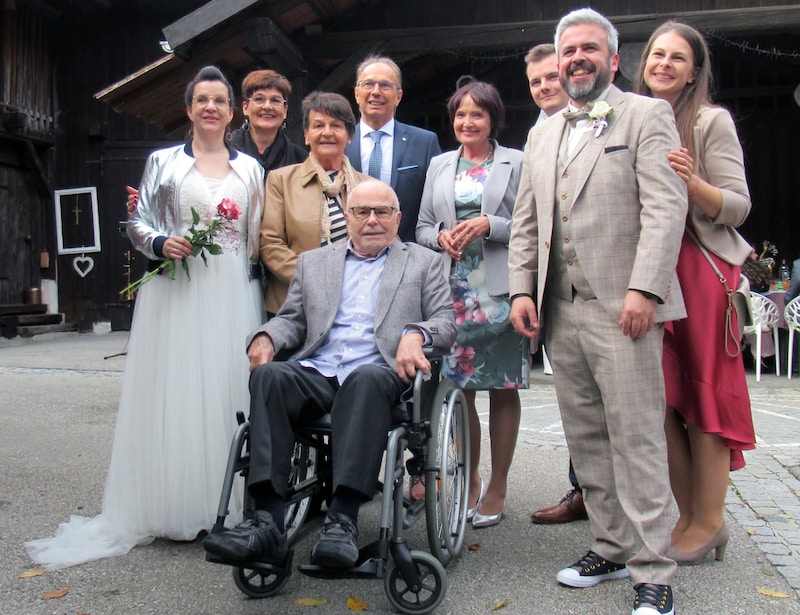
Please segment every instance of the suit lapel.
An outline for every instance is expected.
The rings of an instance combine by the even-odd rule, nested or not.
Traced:
[[[576,177],[575,190],[570,208],[572,207],[579,197],[591,173],[604,153],[606,145],[615,128],[619,123],[624,112],[624,98],[616,87],[612,86],[608,93],[606,99],[614,110],[607,119],[608,125],[599,137],[595,137],[594,131],[588,132],[567,163]]]
[[[393,303],[405,270],[407,260],[409,255],[408,250],[402,242],[395,240],[389,250],[386,262],[379,286],[374,325],[376,332],[386,317]]]
[[[405,125],[395,120],[394,128],[393,149],[392,163],[390,184],[392,188],[396,188],[398,174],[397,169],[402,166],[403,159],[408,146],[409,138],[408,130]]]
[[[346,148],[346,153],[351,164],[354,169],[359,172],[362,172],[361,165],[361,142],[360,121],[356,125],[355,131],[351,139],[351,141]]]
[[[483,191],[482,202],[481,200],[483,213],[496,213],[498,208],[504,197],[509,181],[512,169],[506,152],[498,149],[495,153],[495,159],[489,170]]]
[[[330,330],[340,303],[344,272],[345,261],[347,252],[346,250],[347,240],[342,240],[333,244],[336,248],[335,252],[330,259],[330,268],[325,275],[326,279],[322,282],[325,284],[327,303],[329,310],[327,316],[326,330]]]

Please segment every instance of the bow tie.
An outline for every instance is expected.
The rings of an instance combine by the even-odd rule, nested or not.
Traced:
[[[582,119],[588,119],[589,117],[588,112],[589,114],[588,106],[576,111],[564,111],[563,115],[566,120],[570,122],[575,122]]]

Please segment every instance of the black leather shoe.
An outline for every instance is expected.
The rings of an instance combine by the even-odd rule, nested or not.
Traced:
[[[352,568],[358,560],[358,532],[354,522],[346,515],[335,512],[329,512],[322,526],[317,542],[312,550],[311,557],[312,563],[321,567],[334,568]]]
[[[636,594],[633,607],[632,615],[674,615],[674,610],[671,586],[667,585],[651,584],[636,584],[634,587]]]
[[[285,534],[279,531],[270,513],[266,511],[256,511],[254,518],[246,520],[232,529],[210,534],[204,539],[203,544],[204,549],[211,554],[226,559],[247,562],[247,561],[262,560],[281,562],[285,559],[288,551]]]

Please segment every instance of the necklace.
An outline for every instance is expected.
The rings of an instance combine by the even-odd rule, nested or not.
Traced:
[[[490,140],[489,143],[489,152],[485,158],[479,163],[475,163],[479,166],[483,166],[491,159],[492,159],[494,151],[494,145]],[[469,162],[475,162],[468,158],[466,159],[471,161]]]

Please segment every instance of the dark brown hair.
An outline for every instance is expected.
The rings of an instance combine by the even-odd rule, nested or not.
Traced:
[[[495,139],[504,125],[505,117],[505,109],[501,98],[496,88],[489,83],[478,81],[471,81],[457,89],[448,101],[447,106],[451,123],[453,123],[456,113],[465,96],[469,95],[476,105],[488,113],[491,121],[491,128],[490,137]]]

